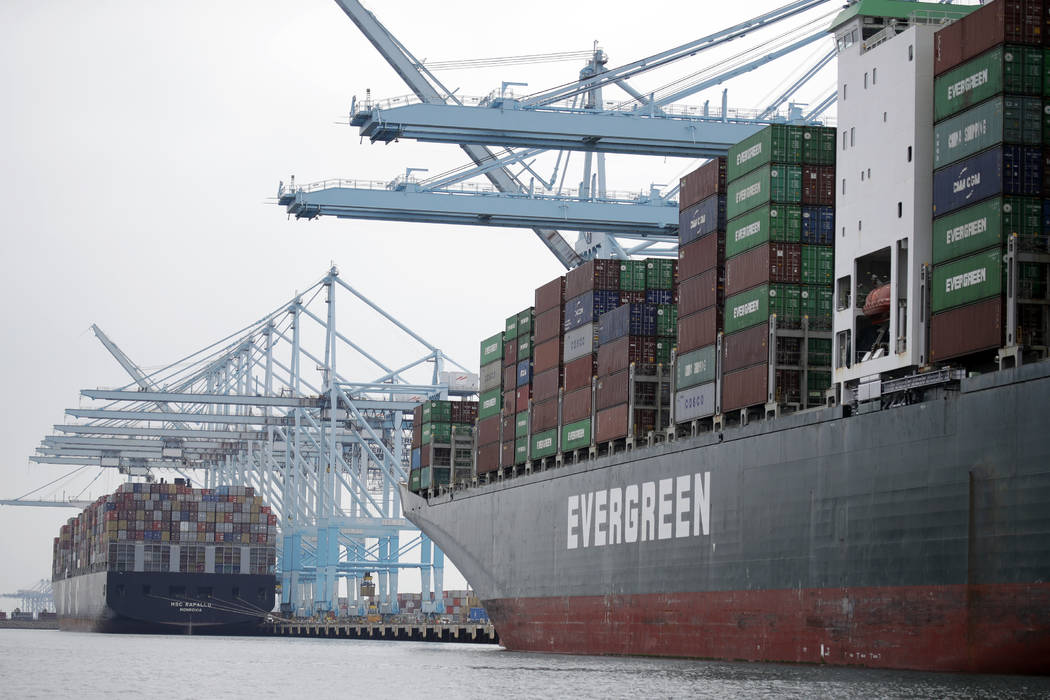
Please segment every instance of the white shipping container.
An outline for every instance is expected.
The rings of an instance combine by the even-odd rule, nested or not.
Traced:
[[[682,422],[714,415],[715,409],[715,383],[711,382],[676,392],[675,397],[675,422]]]
[[[595,324],[592,322],[570,331],[566,332],[564,336],[563,355],[563,364],[565,364],[579,358],[593,353],[594,347]]]

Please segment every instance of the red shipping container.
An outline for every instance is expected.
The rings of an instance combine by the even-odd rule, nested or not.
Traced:
[[[596,442],[605,442],[626,437],[628,430],[628,404],[622,404],[597,412],[596,416],[594,433]]]
[[[608,376],[598,378],[595,401],[598,411],[620,404],[627,404],[629,397],[629,371],[624,370]]]
[[[554,309],[561,309],[564,303],[565,276],[561,276],[536,289],[534,297],[534,314],[537,316],[546,311]]]
[[[504,367],[511,366],[515,366],[517,362],[517,343],[512,338],[512,340],[504,342],[503,363]]]
[[[534,403],[531,416],[531,429],[533,434],[557,427],[558,419],[558,401],[556,399],[538,403]]]
[[[731,296],[768,282],[793,284],[799,284],[801,275],[801,245],[792,243],[767,243],[730,258],[726,263],[725,282],[725,296]]]
[[[590,386],[570,392],[566,392],[563,397],[562,422],[563,425],[586,419],[591,417],[592,405],[592,394]]]
[[[722,309],[716,305],[702,311],[685,317],[679,317],[678,324],[678,355],[710,345],[714,343],[718,332],[722,330]]]
[[[528,403],[531,397],[531,384],[527,384],[517,388],[515,393],[516,397],[515,404],[515,412],[521,412],[528,410]],[[513,423],[511,427],[513,431]]]
[[[536,315],[534,319],[533,334],[533,340],[535,345],[558,337],[562,333],[564,314],[564,305],[554,308]]]
[[[500,426],[501,432],[497,440],[504,441],[515,436],[515,414],[502,416],[500,418]]]
[[[515,364],[503,367],[502,376],[502,382],[501,387],[513,387],[516,385],[517,377],[517,365]]]
[[[414,419],[413,425],[412,440],[411,445],[413,448],[421,446],[421,437],[422,427],[420,419]]]
[[[723,337],[723,355],[722,372],[730,372],[756,364],[768,362],[768,323],[762,323],[758,325]]]
[[[559,367],[562,355],[562,339],[560,336],[536,345],[534,349],[534,357],[533,372],[536,374]]]
[[[500,457],[501,447],[500,443],[494,443],[480,446],[477,451],[477,470],[478,474],[490,473],[499,469],[500,465]]]
[[[1046,30],[1045,3],[1041,0],[998,0],[987,4],[968,15],[938,31],[934,38],[934,74],[938,75],[994,47],[1004,43],[1038,45],[1047,41]]]
[[[532,385],[532,394],[533,400],[538,402],[556,399],[558,395],[558,390],[561,385],[562,371],[558,368],[554,368],[534,375]]]
[[[733,372],[728,372],[723,375],[722,386],[722,412],[741,409],[752,406],[765,404],[767,397],[768,365],[764,363]]]
[[[516,389],[512,387],[508,390],[504,391],[502,395],[502,402],[501,415],[513,415],[516,411]]]
[[[619,260],[611,260],[598,259],[589,261],[567,273],[565,287],[565,299],[571,299],[592,290],[619,290],[620,264]]]
[[[689,315],[723,302],[724,293],[724,279],[721,279],[717,268],[712,268],[706,272],[681,282],[679,289],[678,313],[682,315]]]
[[[420,466],[423,467],[430,466],[431,462],[432,447],[433,446],[429,443],[421,448],[420,457]],[[498,419],[498,415],[496,418]]]
[[[590,387],[592,378],[597,372],[596,354],[591,354],[576,359],[566,364],[564,370],[564,387],[567,392],[576,390],[585,387]]]
[[[723,155],[712,159],[694,171],[681,178],[679,192],[680,212],[715,194],[724,194],[726,190],[726,159]]]
[[[802,204],[809,205],[834,206],[835,202],[835,166],[804,165],[802,167]]]
[[[501,443],[501,466],[512,466],[514,463],[515,443],[512,439],[511,441]]]
[[[656,339],[651,337],[631,336],[624,336],[602,346],[598,349],[597,368],[599,377],[608,376],[619,371],[627,369],[631,363],[644,364],[655,364]]]
[[[723,266],[725,262],[725,232],[716,232],[705,236],[689,243],[679,249],[678,279],[679,283],[714,268]]]
[[[933,315],[930,322],[930,361],[942,361],[974,353],[1002,347],[1004,338],[1003,313],[1003,300],[999,296],[990,299]]]

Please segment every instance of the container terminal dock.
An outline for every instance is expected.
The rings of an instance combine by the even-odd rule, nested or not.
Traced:
[[[54,541],[56,602],[61,627],[105,631],[264,632],[275,635],[497,643],[519,651],[670,656],[996,673],[1050,673],[1050,558],[1041,543],[1050,531],[1050,450],[1032,438],[1050,407],[1050,78],[1048,6],[1043,0],[996,0],[984,6],[878,0],[798,0],[689,43],[616,67],[596,45],[576,81],[522,97],[506,90],[469,102],[449,91],[359,2],[336,3],[414,92],[407,101],[353,100],[349,122],[374,143],[413,140],[459,144],[473,164],[424,181],[406,174],[381,186],[353,180],[279,184],[276,203],[295,219],[350,218],[531,228],[567,271],[551,281],[517,273],[530,292],[479,340],[479,360],[459,363],[344,279],[337,268],[234,336],[147,375],[97,326],[94,333],[132,379],[124,388],[82,390],[86,403],[42,442],[33,462],[118,468],[131,481],[71,519]],[[764,110],[715,109],[677,109],[672,103],[820,41],[828,52]],[[629,86],[647,72],[770,28],[776,36],[712,79],[649,94]],[[605,190],[606,154],[700,159],[673,185],[630,196]],[[338,328],[348,304],[363,305],[419,352],[410,363],[389,363]],[[576,191],[521,178],[536,148],[581,153],[585,175]],[[812,107],[791,98],[826,66],[837,72],[834,89]],[[367,382],[344,377],[336,361],[349,352],[365,356],[376,368]],[[445,556],[468,578],[469,591],[445,591]],[[409,568],[421,581],[421,594],[401,593],[398,575]],[[607,102],[613,89],[628,92],[628,103]],[[580,232],[572,246],[557,229]]]

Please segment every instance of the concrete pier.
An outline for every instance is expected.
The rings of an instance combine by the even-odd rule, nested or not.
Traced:
[[[371,639],[397,641],[451,642],[481,644],[499,644],[498,635],[491,624],[433,624],[411,623],[357,623],[341,621],[290,621],[270,623],[262,627],[263,634],[278,636],[359,639]]]

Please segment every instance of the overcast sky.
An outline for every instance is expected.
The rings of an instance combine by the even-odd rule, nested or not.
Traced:
[[[394,97],[410,92],[331,0],[203,2],[8,0],[0,4],[0,190],[5,198],[1,291],[6,302],[7,332],[0,349],[5,405],[0,430],[0,498],[14,498],[64,475],[69,468],[32,465],[26,460],[84,388],[125,385],[129,379],[88,330],[96,322],[136,363],[151,369],[180,358],[261,316],[323,276],[333,261],[345,279],[459,361],[476,367],[479,339],[501,329],[504,317],[531,304],[533,289],[563,271],[531,231],[337,220],[290,221],[273,202],[278,181],[295,174],[299,183],[331,177],[390,180],[412,165],[438,174],[467,160],[458,147],[404,142],[383,146],[364,143],[345,122],[352,96]],[[648,2],[564,3],[545,0],[523,3],[406,0],[395,4],[371,1],[368,6],[420,59],[441,60],[589,50],[597,40],[614,66],[678,45],[782,4],[776,2],[718,3]],[[0,594],[50,576],[51,539],[72,510],[0,507]],[[440,73],[444,82],[464,95],[486,95],[504,80],[530,83],[525,93],[576,79],[580,62]],[[730,106],[764,107],[781,83],[830,46],[830,39],[730,85]],[[652,182],[669,184],[698,163],[673,159],[609,157],[609,188],[642,191]],[[86,468],[80,477],[40,495],[97,497],[119,484],[116,475]],[[740,51],[736,45],[636,81],[638,88],[649,91]],[[826,71],[801,99],[816,102],[834,87],[834,71]],[[721,102],[719,87],[686,103]],[[355,339],[355,324],[348,319],[340,329]],[[363,343],[380,355],[395,348]],[[16,601],[0,598],[0,609],[11,609]],[[579,178],[577,155],[568,183]],[[831,2],[809,18],[835,10]],[[446,587],[462,583],[450,574]]]

